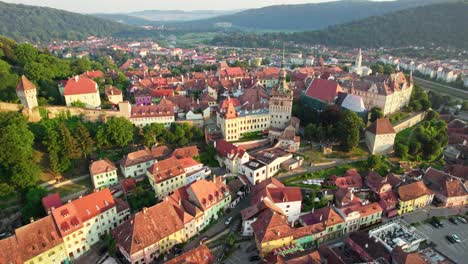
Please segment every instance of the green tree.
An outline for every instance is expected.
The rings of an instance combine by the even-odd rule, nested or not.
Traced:
[[[405,160],[408,158],[408,154],[409,150],[408,146],[402,143],[398,143],[394,145],[395,154],[398,156],[402,159]]]
[[[35,186],[27,190],[24,198],[23,199],[23,203],[21,208],[23,223],[29,223],[31,218],[36,219],[42,218],[45,214],[44,209],[42,205],[42,198],[47,195],[47,191],[43,187],[39,186]]]
[[[375,64],[371,66],[371,69],[373,73],[377,73],[382,74],[384,73],[384,66],[383,68],[382,64]]]
[[[122,147],[126,146],[132,142],[134,135],[134,128],[131,122],[127,119],[123,117],[111,117],[107,122],[105,127],[106,127],[105,131],[107,135],[108,143],[114,146],[118,146]]]
[[[341,121],[337,125],[337,131],[343,131],[337,135],[344,149],[348,151],[357,146],[358,146],[360,138],[360,133],[364,126],[364,123],[362,119],[358,117],[356,113],[348,110],[345,110],[342,117]]]
[[[160,124],[154,123],[149,125],[148,125],[143,128],[143,138],[146,146],[150,147],[159,142],[163,141],[163,137],[161,137],[166,130],[163,124]]]
[[[79,146],[80,152],[80,157],[82,157],[87,158],[92,152],[94,148],[95,143],[90,134],[88,129],[81,123],[83,122],[79,122],[76,129],[75,133],[75,137]]]
[[[374,122],[378,119],[384,117],[384,115],[382,109],[378,107],[375,107],[371,109],[370,114],[370,122]]]
[[[0,112],[0,192],[0,196],[6,196],[12,194],[13,189],[23,190],[36,184],[39,178],[39,169],[34,162],[33,152],[34,134],[29,130],[26,118],[19,113],[15,112]]]
[[[68,159],[72,160],[79,159],[81,156],[81,152],[80,147],[77,141],[73,136],[69,129],[67,127],[63,121],[59,126],[59,131],[61,139],[61,144],[63,151],[64,149],[63,153]]]

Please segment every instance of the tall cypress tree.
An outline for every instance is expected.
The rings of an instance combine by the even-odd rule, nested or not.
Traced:
[[[79,146],[80,152],[80,156],[86,158],[87,158],[88,155],[92,153],[94,146],[94,140],[92,139],[88,130],[80,121],[75,132],[75,137]]]

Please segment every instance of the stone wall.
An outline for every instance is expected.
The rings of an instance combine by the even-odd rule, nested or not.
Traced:
[[[413,126],[424,120],[425,116],[425,112],[418,112],[413,114],[401,121],[394,125],[394,129],[397,133],[405,129]]]

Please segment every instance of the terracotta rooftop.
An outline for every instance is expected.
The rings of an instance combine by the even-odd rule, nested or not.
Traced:
[[[183,229],[184,225],[172,204],[166,200],[149,208],[145,208],[123,223],[113,230],[112,234],[116,241],[117,245],[121,247],[131,255],[136,253],[179,231]]]
[[[132,178],[125,178],[127,179],[122,179],[120,182],[122,189],[124,193],[127,193],[131,191],[136,188],[136,181]]]
[[[47,216],[43,218],[26,225],[15,230],[16,236],[18,243],[19,247],[21,250],[22,258],[26,261],[55,247],[64,242],[60,236],[57,231],[53,220],[51,216]]]
[[[184,158],[191,157],[195,157],[199,156],[199,152],[197,146],[188,146],[190,147],[179,148],[175,149],[171,156],[173,156],[177,158]]]
[[[77,76],[70,78],[65,86],[64,91],[64,95],[66,96],[70,95],[89,94],[93,94],[98,92],[97,86],[96,82],[86,77],[82,77]]]
[[[23,264],[24,262],[22,258],[21,251],[15,236],[12,236],[7,238],[0,240],[0,263],[3,264]]]
[[[219,156],[230,159],[232,160],[236,158],[241,157],[244,155],[245,151],[242,147],[238,147],[231,143],[224,140],[225,139],[219,139],[221,140],[217,140],[215,146],[216,146],[216,150]]]
[[[168,261],[164,264],[211,264],[215,263],[215,258],[208,247],[206,245],[202,245],[173,259]]]
[[[155,182],[158,183],[165,181],[172,178],[177,177],[185,173],[183,166],[182,168],[182,164],[176,157],[172,157],[158,162],[155,162],[148,170],[154,177]]]
[[[121,164],[125,167],[133,166],[138,164],[152,160],[153,160],[153,157],[151,151],[147,149],[143,149],[145,150],[141,150],[129,153],[121,160]]]
[[[253,230],[257,241],[264,243],[292,236],[292,229],[289,225],[285,216],[277,213],[271,210],[265,210],[259,215],[257,219],[252,225]]]
[[[228,187],[219,180],[218,181],[219,177],[212,181],[208,181],[204,179],[197,181],[193,182],[188,188],[188,192],[193,194],[193,196],[196,200],[195,202],[205,211],[213,206],[219,202],[220,200],[225,198],[225,192],[229,192]]]
[[[334,225],[339,224],[344,222],[344,220],[333,208],[329,207],[325,207],[315,211],[301,216],[300,219],[307,225],[311,225],[319,223],[323,223],[326,227],[329,227]]]
[[[170,148],[165,145],[161,146],[151,148],[151,152],[153,156],[153,158],[158,159],[162,159],[167,158],[171,155],[172,151]]]
[[[371,124],[367,130],[372,133],[376,135],[389,134],[394,134],[396,133],[393,127],[393,126],[389,120],[390,119],[384,118],[380,118],[375,121],[375,122]]]
[[[322,101],[330,103],[334,102],[334,101],[337,96],[339,92],[343,92],[343,91],[340,85],[336,82],[332,80],[326,80],[318,78],[315,78],[307,89],[306,92],[306,96],[321,100]]]
[[[405,185],[399,187],[398,190],[399,199],[403,201],[407,201],[415,199],[423,196],[432,194],[432,193],[425,185],[422,181],[417,181],[419,182],[416,182]]]
[[[114,198],[113,198],[109,189],[105,187],[105,189],[90,194],[78,199],[72,201],[64,205],[53,210],[52,215],[62,237],[72,233],[81,228],[84,222],[110,209],[115,206]]]
[[[57,208],[63,205],[60,195],[57,193],[52,193],[42,198],[42,204],[46,212],[54,208]]]
[[[34,90],[36,89],[35,85],[30,81],[29,81],[25,75],[22,75],[20,81],[17,86],[16,89],[17,91],[21,91]]]
[[[102,159],[104,160],[100,160],[92,162],[89,168],[91,175],[92,176],[93,176],[104,173],[109,172],[116,170],[116,168],[113,162],[112,162],[108,159]]]

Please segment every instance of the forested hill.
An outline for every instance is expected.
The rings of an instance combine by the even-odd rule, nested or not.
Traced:
[[[230,15],[226,15],[204,20],[192,21],[189,23],[183,23],[178,27],[190,27],[196,30],[205,27],[207,28],[221,22],[231,23],[233,27],[237,28],[253,30],[292,31],[298,31],[319,30],[332,25],[341,24],[373,16],[377,16],[392,12],[425,5],[450,1],[451,0],[407,0],[385,1],[351,0],[343,0],[341,1],[294,5],[278,5],[255,9],[250,9]]]
[[[250,34],[242,33],[219,35],[212,40],[211,44],[216,45],[247,47],[280,47],[285,42],[291,42],[297,44],[323,44],[333,46],[364,47],[399,47],[412,45],[419,46],[433,45],[466,49],[468,41],[468,0],[463,2],[439,4],[402,10],[381,16],[372,17],[341,25],[332,26],[320,31],[300,32],[288,34],[283,33]]]
[[[51,8],[5,3],[0,1],[0,35],[4,35],[12,38],[20,42],[28,41],[29,42],[48,42],[52,40],[63,39],[71,40],[82,39],[92,35],[102,37],[124,32],[129,32],[135,30],[136,28],[116,22],[98,18],[90,15],[83,15]]]

